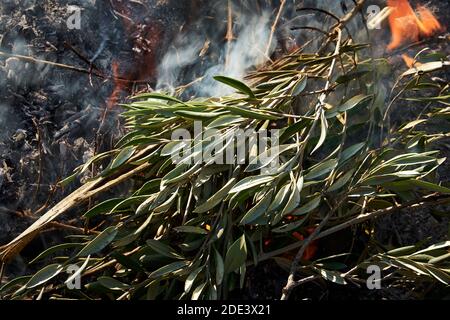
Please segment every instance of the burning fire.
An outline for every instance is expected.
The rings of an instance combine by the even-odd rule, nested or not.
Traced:
[[[114,88],[108,100],[107,105],[108,109],[110,109],[114,107],[118,102],[120,98],[120,96],[122,92],[125,88],[125,86],[124,82],[119,79],[120,78],[119,69],[119,63],[116,61],[114,61],[112,66],[114,82]]]
[[[138,83],[145,84],[154,80],[156,73],[156,55],[158,51],[158,47],[164,31],[160,24],[156,22],[148,24],[138,19],[134,14],[127,1],[119,0],[113,0],[112,4],[116,14],[120,15],[124,30],[131,40],[133,46],[134,58],[125,64],[117,60],[112,63],[112,78],[114,81],[114,88],[108,100],[107,105],[109,109],[113,108],[120,101],[121,95],[125,92],[130,91],[133,84]]]
[[[392,50],[407,42],[414,42],[419,40],[419,36],[423,35],[428,37],[443,29],[443,28],[437,19],[430,10],[423,6],[417,7],[417,13],[414,11],[408,0],[388,0],[388,6],[393,9],[391,14],[389,17],[389,22],[392,34],[392,38],[391,42],[388,46],[388,50]]]
[[[402,57],[406,65],[410,68],[420,66],[421,64],[415,60],[415,59],[411,57],[406,54],[403,54]]]

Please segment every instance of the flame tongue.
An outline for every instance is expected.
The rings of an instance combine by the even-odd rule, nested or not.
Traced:
[[[420,16],[419,27],[422,33],[427,36],[430,36],[437,31],[441,31],[443,29],[439,22],[430,10],[422,6],[417,9],[419,10],[418,11]]]
[[[442,27],[439,22],[430,10],[422,6],[418,8],[418,16],[407,0],[388,0],[387,3],[393,9],[389,19],[392,35],[392,41],[388,46],[388,50],[392,50],[405,43],[418,41],[421,33],[426,36],[430,36],[436,32],[442,30]]]

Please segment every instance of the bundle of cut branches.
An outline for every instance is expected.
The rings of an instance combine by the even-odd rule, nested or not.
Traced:
[[[107,199],[83,213],[87,234],[69,237],[67,242],[47,249],[34,259],[31,263],[45,263],[41,270],[31,275],[14,279],[0,289],[3,298],[160,299],[224,299],[234,289],[244,287],[247,269],[271,259],[288,269],[290,275],[280,296],[286,300],[295,287],[310,281],[327,281],[351,285],[365,283],[367,266],[374,265],[383,270],[383,277],[410,281],[450,283],[449,242],[397,248],[387,251],[375,245],[373,225],[368,222],[383,215],[394,214],[402,209],[449,204],[450,189],[439,183],[435,170],[445,161],[434,148],[437,141],[448,136],[448,132],[429,134],[416,128],[436,118],[450,119],[449,88],[432,75],[448,67],[448,62],[424,51],[415,59],[427,61],[403,73],[390,94],[380,89],[381,80],[391,72],[387,60],[371,58],[370,45],[354,43],[344,29],[346,21],[352,18],[351,14],[323,35],[322,47],[314,54],[303,53],[308,44],[251,73],[244,82],[218,75],[216,80],[235,89],[236,94],[220,97],[196,98],[188,101],[163,93],[147,93],[134,97],[123,114],[129,133],[119,141],[115,150],[96,156],[74,173],[66,183],[80,175],[92,165],[111,157],[109,164],[98,177],[94,178],[51,210],[19,237],[3,248],[2,261],[9,261],[50,222],[68,209],[95,197],[121,182],[133,179],[135,186],[126,197]],[[193,161],[198,154],[219,154],[240,130],[279,130],[278,148],[260,153],[246,147],[241,159],[253,161],[238,162],[237,155],[232,156],[233,163],[221,163],[217,156],[206,162]],[[332,256],[316,256],[310,249],[317,239],[331,239],[338,232],[358,225],[368,237],[366,250],[339,253]],[[437,108],[397,127],[388,124],[393,106],[406,95],[420,103],[433,103]],[[191,133],[191,140],[172,140],[176,130]],[[71,290],[66,286],[78,276],[84,284],[80,290]],[[68,279],[64,275],[67,268],[76,265],[78,270]],[[102,231],[96,232],[88,228],[100,223]],[[280,161],[276,168],[270,167],[275,157]],[[173,157],[182,153],[181,160],[174,164]],[[199,132],[195,126],[200,121],[203,126]],[[436,94],[423,95],[423,89]],[[249,144],[244,138],[236,143]],[[267,142],[275,144],[271,136]]]

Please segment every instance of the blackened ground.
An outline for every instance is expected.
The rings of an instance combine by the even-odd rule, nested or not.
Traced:
[[[70,191],[56,188],[55,184],[61,179],[70,175],[72,170],[96,153],[109,149],[114,141],[123,133],[117,116],[120,109],[116,107],[106,110],[107,102],[115,85],[111,77],[143,77],[150,84],[155,81],[155,74],[149,71],[145,73],[126,69],[133,65],[132,61],[145,54],[145,58],[156,60],[173,31],[182,24],[186,6],[176,1],[146,1],[146,8],[126,1],[52,0],[3,0],[0,5],[0,52],[27,56],[93,72],[89,74],[70,70],[62,66],[57,67],[0,54],[0,244],[9,241],[34,220],[44,205],[48,207]],[[156,41],[139,42],[146,31],[143,25],[168,25]],[[69,10],[69,5],[75,5],[82,9],[80,29],[68,29],[67,20],[74,12]],[[133,14],[133,26],[127,29],[122,12]],[[114,61],[119,65],[118,75],[112,72]],[[94,73],[102,74],[97,78]]]

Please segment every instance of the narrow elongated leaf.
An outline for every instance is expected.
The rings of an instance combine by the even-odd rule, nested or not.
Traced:
[[[236,240],[229,248],[226,255],[225,262],[225,273],[227,274],[236,270],[242,266],[246,262],[247,258],[247,248],[246,244],[245,235]]]
[[[340,273],[335,271],[331,271],[323,269],[320,269],[320,275],[325,279],[334,283],[342,285],[348,284],[347,283]]]
[[[330,159],[313,167],[305,176],[305,180],[311,180],[324,175],[331,172],[336,166],[337,164],[337,160],[335,159]]]
[[[197,120],[208,120],[216,118],[225,114],[227,113],[225,112],[198,112],[187,110],[180,110],[174,112],[175,114],[185,118]]]
[[[117,205],[123,201],[123,198],[115,198],[113,199],[109,199],[95,206],[83,215],[83,217],[88,218],[92,218],[98,215],[109,212],[111,210]]]
[[[223,115],[216,119],[211,122],[207,127],[210,128],[216,128],[227,127],[236,124],[242,123],[245,119],[239,116],[233,115]]]
[[[319,140],[315,147],[312,151],[311,154],[312,154],[320,148],[323,144],[324,143],[327,136],[328,130],[328,123],[323,110],[321,110],[321,114],[320,118],[321,122],[321,132]]]
[[[321,196],[318,196],[316,197],[301,207],[295,210],[292,214],[293,215],[297,216],[306,214],[312,211],[317,208],[320,204],[321,200]]]
[[[214,250],[215,254],[216,270],[215,276],[216,274],[216,283],[217,285],[221,285],[223,280],[224,274],[224,262],[222,257],[219,252],[215,249]]]
[[[303,92],[306,87],[307,83],[307,77],[302,77],[302,78],[298,80],[292,91],[292,96],[297,96],[301,93]]]
[[[240,223],[241,225],[251,224],[264,214],[266,212],[272,201],[272,193],[266,195],[252,208],[247,212],[241,220]]]
[[[279,120],[283,118],[282,116],[278,116],[271,114],[265,113],[259,110],[255,109],[243,108],[232,106],[227,106],[227,110],[228,110],[233,114],[239,115],[243,117],[251,119],[264,120]]]
[[[339,162],[342,163],[343,163],[350,159],[351,158],[361,150],[365,145],[365,143],[358,143],[349,147],[342,152]]]
[[[202,228],[193,226],[180,226],[174,228],[175,231],[183,233],[202,234],[207,234],[210,233],[206,230]]]
[[[62,272],[63,268],[63,266],[59,264],[50,264],[39,271],[34,275],[31,278],[26,285],[26,288],[29,289],[37,287],[47,282]]]
[[[234,186],[230,191],[230,193],[235,193],[239,192],[265,184],[274,180],[276,178],[273,176],[251,176],[253,177],[248,177],[243,179],[234,185]]]
[[[255,96],[252,90],[245,84],[235,79],[224,76],[215,76],[214,78],[215,80],[223,83],[239,91],[239,92],[247,95],[251,98],[255,98]]]
[[[109,169],[114,169],[120,166],[130,159],[132,155],[133,155],[135,151],[135,147],[134,146],[130,146],[122,149],[120,152],[112,162],[110,166],[109,165]]]
[[[230,191],[234,186],[236,182],[236,178],[232,178],[228,183],[215,194],[204,203],[196,208],[194,211],[196,213],[202,213],[206,212],[210,210],[216,206],[227,196]]]
[[[354,171],[355,170],[350,170],[339,178],[328,190],[329,192],[333,192],[338,190],[345,186],[351,179],[353,177]]]
[[[358,95],[348,100],[337,108],[339,112],[343,112],[348,111],[356,107],[373,98],[373,96],[371,95]]]
[[[150,239],[146,241],[146,242],[148,246],[158,253],[164,256],[175,259],[184,259],[183,257],[176,252],[173,248],[168,245],[165,244],[160,241],[152,239]]]
[[[102,250],[112,242],[116,236],[118,232],[117,228],[115,226],[111,226],[106,229],[91,241],[79,252],[77,256],[81,257],[85,257],[89,255],[92,255],[101,251]]]
[[[49,256],[57,252],[62,251],[68,249],[75,248],[83,246],[83,243],[66,243],[62,244],[56,245],[47,249],[34,258],[30,263],[31,264],[32,264]]]
[[[190,291],[196,279],[199,274],[203,269],[203,267],[201,267],[197,269],[190,273],[185,282],[185,283],[184,289],[185,293],[191,292]]]
[[[205,283],[200,284],[193,292],[191,299],[194,301],[198,300],[200,297],[207,283],[208,282],[203,282]]]
[[[185,268],[189,265],[189,261],[178,261],[162,267],[156,270],[150,274],[149,278],[153,279],[166,277],[167,276],[175,272]]]
[[[122,291],[127,290],[130,286],[126,284],[125,284],[118,280],[111,277],[103,276],[101,278],[100,276],[97,280],[102,286],[110,290],[117,291]]]

